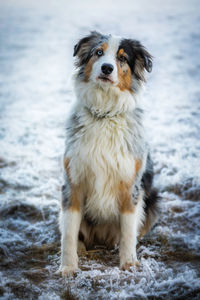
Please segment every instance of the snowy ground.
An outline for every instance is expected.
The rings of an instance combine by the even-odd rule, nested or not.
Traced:
[[[129,0],[73,1],[62,0],[56,1],[0,0],[0,299],[199,299],[200,295],[199,215],[200,183],[200,67],[200,4],[198,0],[134,1]],[[138,255],[141,263],[139,269],[129,272],[119,271],[117,250],[111,253],[103,249],[88,253],[80,258],[80,270],[75,279],[65,280],[54,274],[59,264],[60,240],[57,223],[61,180],[62,182],[61,159],[64,149],[64,129],[66,116],[73,94],[69,81],[72,71],[72,55],[74,43],[84,34],[93,29],[99,30],[105,33],[112,33],[141,40],[154,56],[154,70],[148,77],[147,89],[144,94],[144,104],[146,112],[146,125],[151,143],[156,173],[155,183],[163,197],[162,216],[155,230],[138,244]]]

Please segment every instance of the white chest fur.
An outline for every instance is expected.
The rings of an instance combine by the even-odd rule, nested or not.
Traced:
[[[98,87],[90,81],[86,83],[76,79],[75,88],[77,96],[77,102],[68,127],[67,136],[66,155],[69,159],[70,163],[70,173],[71,179],[74,184],[78,184],[83,183],[86,197],[85,209],[87,213],[91,218],[105,220],[117,219],[119,215],[118,202],[119,187],[120,181],[128,182],[132,179],[135,172],[135,162],[137,158],[143,161],[144,151],[143,129],[141,119],[142,111],[136,108],[138,97],[137,93],[131,93],[127,90],[122,92],[119,88],[113,86],[103,89]]]
[[[118,116],[110,118],[95,119],[93,116],[88,116],[84,121],[84,129],[81,134],[77,137],[69,154],[70,158],[70,168],[72,177],[72,181],[76,184],[84,182],[86,193],[86,202],[85,209],[87,213],[91,218],[103,220],[108,220],[117,219],[119,215],[118,204],[118,187],[121,180],[129,182],[135,173],[135,160],[134,153],[130,152],[131,136],[131,129],[129,123],[123,116]]]

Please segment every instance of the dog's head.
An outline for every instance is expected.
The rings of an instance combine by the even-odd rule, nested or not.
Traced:
[[[94,83],[103,87],[113,86],[118,87],[121,91],[125,90],[134,91],[138,85],[138,84],[145,80],[144,74],[145,70],[151,73],[152,67],[152,57],[138,40],[126,39],[110,35],[106,36],[95,31],[80,40],[74,47],[74,55],[77,58],[76,65],[79,69],[78,76],[82,80],[86,82],[92,81]]]

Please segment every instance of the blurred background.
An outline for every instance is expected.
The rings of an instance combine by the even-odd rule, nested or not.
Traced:
[[[108,299],[199,299],[200,286],[199,273],[200,266],[199,249],[200,149],[200,51],[200,0],[175,0],[105,1],[29,0],[0,0],[0,299]],[[143,97],[145,113],[145,126],[150,144],[155,165],[155,184],[163,198],[161,218],[153,231],[138,244],[138,252],[140,267],[132,272],[121,272],[118,268],[118,256],[117,249],[111,253],[104,248],[80,257],[80,270],[75,279],[64,280],[55,274],[59,264],[60,239],[57,222],[59,209],[60,188],[62,181],[62,156],[64,151],[65,123],[69,108],[74,99],[71,77],[74,71],[73,64],[73,48],[77,41],[92,30],[96,30],[105,34],[109,33],[140,40],[154,57],[153,72],[147,75],[147,82]]]

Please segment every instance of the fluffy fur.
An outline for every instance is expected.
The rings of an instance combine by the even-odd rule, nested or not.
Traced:
[[[137,264],[136,246],[137,242],[137,237],[145,235],[156,221],[158,209],[158,199],[156,190],[152,189],[153,169],[142,123],[142,112],[139,96],[142,85],[145,80],[144,74],[146,69],[150,73],[152,66],[152,57],[138,41],[92,32],[89,36],[82,38],[74,49],[74,55],[76,59],[77,72],[75,76],[75,83],[76,101],[67,124],[66,137],[66,148],[64,158],[64,184],[62,190],[62,207],[60,217],[60,228],[62,236],[61,245],[61,263],[60,270],[63,275],[71,275],[78,267],[78,258],[77,254],[78,240],[84,244],[87,249],[93,247],[95,243],[101,243],[112,249],[116,243],[120,245],[120,268],[125,269]]]

